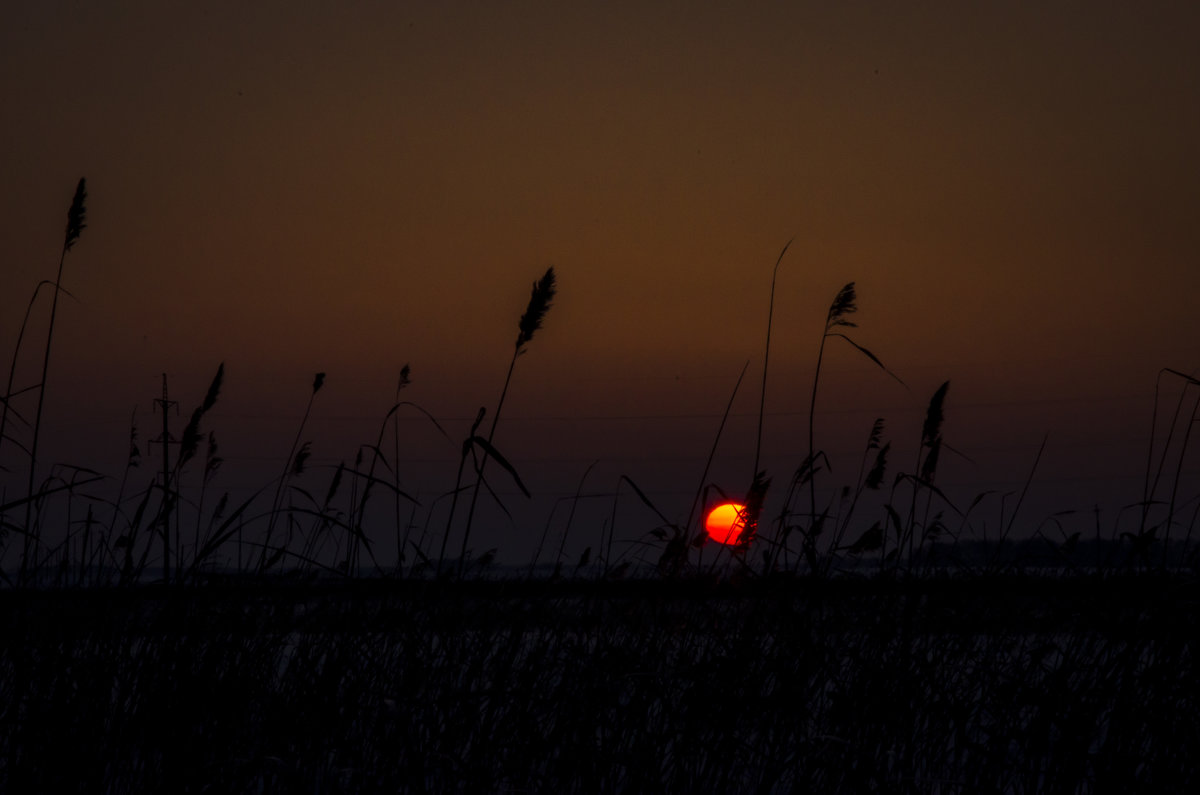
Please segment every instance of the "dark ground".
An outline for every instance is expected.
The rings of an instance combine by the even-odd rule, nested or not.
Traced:
[[[1195,638],[1200,637],[1200,589],[1191,575],[1131,574],[1065,577],[998,575],[960,578],[621,582],[223,581],[196,587],[0,591],[0,790],[90,792],[596,792],[629,791],[697,792],[876,791],[899,792],[1189,791],[1199,783],[1200,689],[1196,685]]]

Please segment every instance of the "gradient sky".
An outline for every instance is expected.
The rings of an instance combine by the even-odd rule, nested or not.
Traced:
[[[10,352],[34,285],[54,275],[66,209],[79,176],[89,179],[88,227],[67,261],[50,377],[44,457],[120,474],[132,411],[143,443],[159,431],[151,402],[167,372],[184,421],[222,360],[228,382],[211,422],[227,459],[226,488],[249,488],[270,478],[253,468],[282,466],[316,371],[329,373],[310,427],[315,462],[334,465],[373,439],[405,362],[415,381],[405,394],[441,419],[455,443],[440,441],[418,414],[405,415],[405,482],[426,500],[452,486],[458,445],[478,406],[494,407],[532,281],[554,264],[560,296],[518,367],[495,443],[517,461],[536,497],[495,542],[521,551],[595,459],[589,490],[611,491],[622,472],[642,484],[670,517],[683,519],[737,373],[750,360],[713,476],[733,493],[749,481],[772,264],[787,241],[795,239],[778,272],[764,464],[782,482],[803,457],[813,368],[826,308],[844,282],[859,284],[856,338],[910,385],[907,392],[844,344],[829,346],[818,404],[818,445],[831,453],[831,486],[852,482],[872,419],[886,417],[898,467],[911,470],[925,402],[943,380],[951,381],[944,438],[972,461],[947,457],[938,480],[965,502],[982,490],[1018,491],[1045,434],[1050,436],[1025,518],[1100,504],[1110,511],[1140,498],[1157,370],[1200,367],[1200,146],[1200,11],[1194,3],[517,3],[113,2],[9,2],[0,16],[0,264],[0,340]],[[32,332],[17,384],[36,382],[42,331]],[[653,517],[632,512],[626,537],[654,525]],[[600,519],[579,529],[579,547],[598,538]],[[996,527],[999,501],[982,506]],[[1187,467],[1196,494],[1196,456]]]

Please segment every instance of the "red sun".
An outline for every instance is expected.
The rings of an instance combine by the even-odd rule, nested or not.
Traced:
[[[728,502],[716,506],[708,514],[705,521],[705,527],[708,534],[713,540],[726,545],[736,545],[744,529],[747,510],[743,504]]]

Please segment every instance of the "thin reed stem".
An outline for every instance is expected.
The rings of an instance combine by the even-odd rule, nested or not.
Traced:
[[[756,443],[752,479],[757,476],[759,469],[765,407],[765,397],[768,373],[769,357],[773,319],[773,309],[778,269],[784,256],[793,241],[789,240],[781,250],[773,269],[768,311],[766,339],[764,353],[762,379],[756,438]]]
[[[42,287],[47,286],[53,287],[54,283],[44,279],[36,286],[28,304],[24,317],[19,329],[10,366],[10,370],[3,400],[3,406],[0,412],[0,450],[7,437],[7,430],[10,411],[22,423],[29,424],[16,410],[11,407],[12,399],[23,392],[40,388],[40,383],[36,384],[14,393],[13,386],[15,379],[15,374],[25,333],[35,304]]]
[[[35,553],[38,540],[31,525],[34,488],[36,483],[37,459],[47,380],[58,301],[66,255],[73,246],[86,226],[86,180],[81,178],[78,183],[73,200],[68,212],[64,241],[54,285],[48,331],[43,360],[42,373],[38,388],[38,399],[31,445],[27,494],[31,499],[26,505],[24,526],[25,530],[25,542],[21,566],[22,581],[26,575],[30,555]]]
[[[293,467],[296,454],[317,393],[322,388],[325,378],[325,372],[318,372],[314,377],[312,388],[307,406],[275,490],[270,511],[266,536],[262,545],[258,566],[260,574],[265,567],[267,554],[281,505],[283,491]]]
[[[486,414],[486,408],[480,407],[473,423],[468,437],[462,445],[459,464],[458,468],[445,530],[442,541],[435,577],[440,578],[442,574],[447,545],[452,530],[458,499],[463,487],[462,480],[467,458],[471,451],[472,440],[476,437],[476,433]]]

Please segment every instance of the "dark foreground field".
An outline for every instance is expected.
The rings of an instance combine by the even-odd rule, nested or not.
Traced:
[[[1106,577],[929,579],[906,583],[853,580],[713,584],[697,582],[549,583],[223,583],[191,588],[0,592],[0,791],[9,792],[846,792],[1183,792],[1199,786],[1200,690],[1195,662],[1199,601],[1196,580],[1184,576],[1110,575]]]

